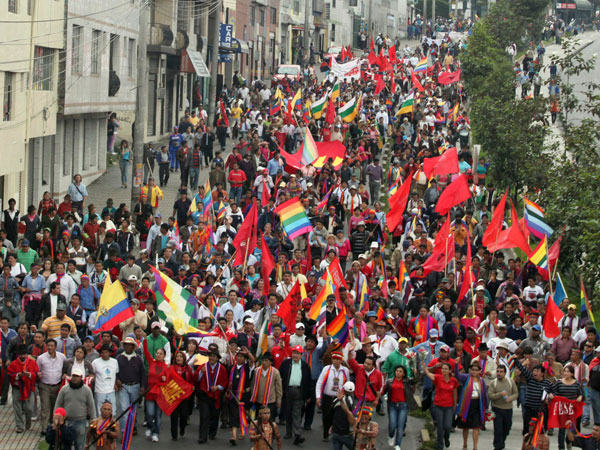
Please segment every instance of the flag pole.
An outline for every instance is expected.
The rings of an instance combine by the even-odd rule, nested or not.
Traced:
[[[552,298],[553,301],[554,299],[554,292],[552,284],[552,276],[553,275],[549,274],[549,286],[550,294]],[[545,245],[546,257],[547,259],[548,267],[550,270],[550,266],[548,254],[548,244],[547,235],[544,239]]]

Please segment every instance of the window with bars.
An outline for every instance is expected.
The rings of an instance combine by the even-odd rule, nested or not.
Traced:
[[[273,7],[271,7],[270,10],[270,20],[271,24],[277,24],[277,9]]]
[[[300,12],[300,1],[298,0],[294,0],[293,5],[293,12],[297,14]]]
[[[135,73],[136,48],[136,40],[134,39],[129,39],[128,52],[128,76],[130,77],[134,77]]]
[[[260,26],[264,26],[265,24],[265,11],[264,9],[260,9],[259,12],[259,24]]]
[[[100,50],[102,35],[102,31],[98,30],[92,30],[91,55],[91,74],[100,74]]]
[[[255,7],[251,7],[250,10],[250,25],[253,26],[255,25],[255,19],[256,21],[255,14],[256,12]]]
[[[8,12],[11,13],[17,14],[17,0],[8,0]]]
[[[13,108],[13,102],[15,87],[15,81],[16,77],[14,73],[10,72],[4,72],[4,87],[3,110],[3,121],[11,121],[13,117],[14,113]]]
[[[56,51],[54,49],[38,46],[36,46],[34,52],[33,75],[33,79],[32,84],[33,90],[42,91],[49,91],[53,89],[54,83],[54,68]]]
[[[82,63],[81,59],[82,47],[82,43],[83,27],[78,25],[73,25],[72,33],[72,44],[71,53],[72,73],[80,74],[82,71]]]

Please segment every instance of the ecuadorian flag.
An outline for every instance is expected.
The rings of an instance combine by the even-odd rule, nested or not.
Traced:
[[[110,277],[107,277],[101,296],[98,311],[95,333],[112,330],[116,326],[128,319],[135,316],[130,306],[126,295],[120,282],[111,283]]]
[[[538,267],[539,271],[544,278],[547,279],[549,274],[547,242],[545,235],[543,239],[533,252],[530,257],[530,261]]]

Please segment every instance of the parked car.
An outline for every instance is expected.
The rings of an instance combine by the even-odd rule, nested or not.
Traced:
[[[273,78],[278,81],[280,81],[287,77],[291,81],[302,81],[302,76],[303,78],[302,71],[300,65],[280,65],[277,69],[275,73]]]

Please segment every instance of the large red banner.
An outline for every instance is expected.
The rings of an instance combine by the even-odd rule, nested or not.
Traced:
[[[154,386],[150,391],[157,394],[156,402],[160,408],[165,414],[170,416],[181,402],[192,394],[194,390],[194,386],[178,375],[173,367],[170,367],[165,382]]]
[[[584,403],[580,401],[570,400],[564,397],[556,396],[550,401],[548,408],[548,428],[566,428],[565,424],[568,420],[575,424],[577,418],[579,418],[582,414]]]

